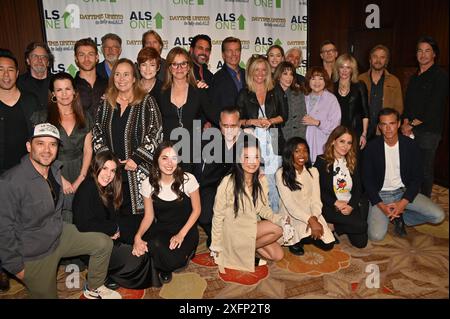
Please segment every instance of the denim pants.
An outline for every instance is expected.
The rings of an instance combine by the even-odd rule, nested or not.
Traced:
[[[443,221],[445,217],[443,209],[432,201],[427,197],[419,193],[412,202],[408,203],[403,214],[403,218],[406,225],[413,226],[425,223],[437,224]],[[368,217],[368,235],[370,240],[374,241],[378,241],[384,238],[388,229],[389,219],[376,205],[374,206],[370,205]],[[399,189],[391,191],[381,191],[379,194],[384,204],[396,202],[402,199],[405,189],[400,187]]]

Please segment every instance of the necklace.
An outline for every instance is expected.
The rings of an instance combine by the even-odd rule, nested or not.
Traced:
[[[183,107],[179,107],[181,108],[177,108],[177,114],[179,126],[180,127],[182,128],[183,127],[182,118],[182,113]]]
[[[120,96],[119,94],[118,97],[118,98],[123,101],[129,102],[130,98],[126,97],[125,98]]]

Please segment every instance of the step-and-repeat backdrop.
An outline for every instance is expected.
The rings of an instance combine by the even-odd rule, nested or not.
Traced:
[[[161,57],[165,57],[170,49],[179,45],[188,51],[191,38],[197,34],[208,34],[212,40],[212,51],[209,63],[210,69],[213,73],[222,66],[221,41],[230,35],[240,38],[242,42],[242,51],[241,64],[244,68],[247,60],[252,54],[265,54],[270,45],[279,44],[286,50],[294,46],[302,48],[304,60],[297,73],[305,74],[307,51],[307,0],[302,0],[42,0],[45,30],[48,44],[55,56],[54,72],[66,71],[74,75],[77,70],[74,60],[73,45],[79,38],[92,37],[100,49],[101,37],[107,33],[115,33],[122,38],[122,56],[135,61],[141,46],[142,34],[148,30],[155,30],[162,38],[165,45]],[[100,52],[100,61],[104,60]]]

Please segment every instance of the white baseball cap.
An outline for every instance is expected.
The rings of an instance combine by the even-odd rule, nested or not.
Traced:
[[[57,128],[53,125],[49,123],[42,123],[35,126],[33,134],[30,139],[32,139],[36,137],[53,137],[55,138],[59,141],[61,141],[60,136],[60,134]]]

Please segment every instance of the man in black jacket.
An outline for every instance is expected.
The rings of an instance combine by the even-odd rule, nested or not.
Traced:
[[[435,60],[439,53],[439,48],[435,40],[428,35],[419,39],[417,46],[417,50],[416,55],[419,67],[417,73],[411,76],[406,92],[405,103],[404,118],[402,128],[402,133],[407,136],[414,136],[423,156],[424,160],[422,170],[424,174],[424,179],[421,186],[421,193],[430,198],[434,179],[434,163],[435,153],[438,147],[444,125],[443,121],[445,113],[445,108],[448,107],[449,79],[447,73],[435,64]]]
[[[445,216],[444,211],[427,197],[419,193],[420,186],[423,178],[422,157],[421,151],[414,140],[397,133],[400,126],[400,116],[397,110],[386,108],[379,112],[379,121],[378,126],[382,135],[374,139],[368,144],[363,161],[363,182],[371,204],[368,219],[368,235],[370,240],[377,241],[384,239],[390,221],[394,222],[397,235],[405,236],[404,224],[411,226],[426,223],[438,224],[444,220]]]

